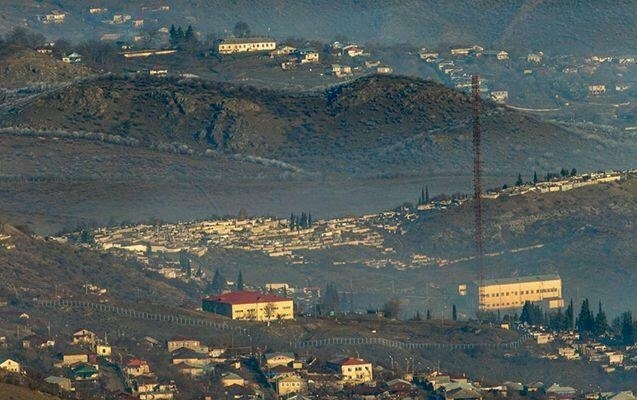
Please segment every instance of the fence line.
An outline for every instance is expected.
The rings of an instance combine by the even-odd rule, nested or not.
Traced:
[[[461,344],[422,342],[408,342],[376,336],[372,337],[355,336],[351,337],[329,337],[325,338],[294,341],[288,342],[291,349],[302,349],[332,346],[382,346],[405,350],[444,350],[449,351],[481,348],[502,349],[515,349],[533,337],[528,334],[522,334],[518,340],[507,342],[459,343]],[[251,331],[246,328],[229,324],[225,322],[221,323],[205,319],[175,314],[152,313],[100,303],[95,303],[86,301],[58,299],[59,300],[33,300],[36,306],[61,308],[65,307],[86,308],[104,312],[108,312],[132,318],[173,323],[184,325],[198,326],[233,332],[247,337],[251,337]]]

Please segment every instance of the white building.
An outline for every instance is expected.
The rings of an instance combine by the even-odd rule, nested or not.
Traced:
[[[218,52],[221,54],[229,54],[245,52],[253,52],[272,51],[276,49],[276,42],[274,39],[258,37],[251,38],[229,38],[221,41],[218,46]]]

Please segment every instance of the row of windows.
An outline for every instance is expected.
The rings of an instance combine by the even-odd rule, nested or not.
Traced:
[[[558,288],[545,288],[547,289],[529,290],[525,290],[519,291],[519,295],[530,294],[549,293],[553,293],[558,292]],[[489,294],[488,293],[484,294],[484,297],[502,297],[512,295],[518,295],[518,291],[513,291],[509,292],[504,292]]]
[[[243,48],[241,49],[248,48],[274,48],[276,44],[272,43],[258,43],[254,44],[240,44],[224,45],[220,45],[220,49],[225,50],[231,49],[234,48]]]

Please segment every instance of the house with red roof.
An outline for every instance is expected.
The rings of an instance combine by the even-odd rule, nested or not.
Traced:
[[[372,363],[359,358],[347,357],[347,358],[331,361],[327,363],[328,367],[339,372],[342,378],[343,383],[360,383],[373,381],[373,374]]]
[[[142,359],[136,358],[131,358],[127,363],[124,370],[129,376],[141,376],[150,374],[150,367],[147,361]]]
[[[235,291],[202,299],[202,309],[206,311],[226,316],[236,320],[263,321],[279,320],[294,319],[294,313],[293,300],[288,298],[269,294],[265,294],[253,291]]]

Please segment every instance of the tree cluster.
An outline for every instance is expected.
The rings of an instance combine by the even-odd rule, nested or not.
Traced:
[[[429,203],[430,200],[429,195],[429,191],[427,186],[423,187],[425,188],[421,188],[421,194],[418,200],[418,205],[423,205]]]
[[[199,42],[195,36],[194,31],[191,25],[188,26],[185,32],[181,26],[175,28],[175,25],[171,25],[169,32],[169,42],[171,47],[177,49],[189,51],[195,51],[199,46]]]
[[[383,313],[384,317],[396,319],[399,315],[401,310],[401,303],[399,298],[393,297],[384,304],[383,309]]]
[[[225,289],[226,284],[226,280],[225,279],[218,268],[216,268],[213,277],[208,289],[211,294],[215,294],[217,295],[222,294],[224,289]]]
[[[322,297],[322,301],[320,305],[320,309],[321,313],[327,314],[334,313],[338,312],[340,308],[340,301],[338,291],[335,285],[331,282],[326,285],[325,291]]]
[[[181,270],[185,273],[188,278],[190,278],[192,274],[192,270],[190,258],[186,250],[181,250],[179,254],[179,261]]]
[[[561,168],[560,172],[547,172],[544,178],[545,178],[546,183],[556,178],[564,178],[577,176],[577,171],[575,167],[570,170],[566,168]],[[519,173],[514,186],[522,186],[525,184],[521,174]],[[540,180],[537,175],[537,171],[534,171],[532,181],[533,184],[537,184]]]
[[[300,216],[292,213],[289,220],[289,226],[290,230],[294,230],[305,229],[311,227],[313,223],[311,213],[302,212]]]

